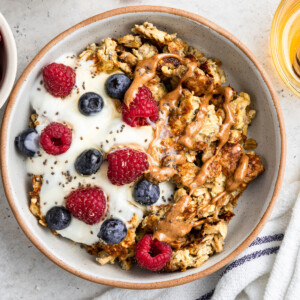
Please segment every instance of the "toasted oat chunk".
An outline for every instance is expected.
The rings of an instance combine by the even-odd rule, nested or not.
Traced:
[[[122,62],[118,62],[117,64],[119,68],[131,78],[132,78],[133,74],[132,69],[129,64]]]
[[[210,77],[205,75],[205,74],[201,69],[197,68],[196,69],[193,75],[187,79],[184,83],[184,86],[192,92],[197,96],[199,96],[204,93],[209,89],[210,89],[213,83],[213,79]]]
[[[218,64],[215,59],[208,59],[208,60],[204,62],[200,65],[200,69],[202,70],[211,77],[213,78],[215,86],[216,85],[222,86],[221,85],[226,82],[225,74],[223,70]]]
[[[185,57],[187,53],[188,49],[188,45],[183,41],[179,38],[175,38],[175,39],[168,43],[168,45],[164,47],[163,52],[168,52],[174,54],[176,54],[180,56]]]
[[[135,25],[135,26],[132,30],[133,32],[141,35],[146,38],[150,39],[152,42],[156,43],[161,46],[166,45],[170,42],[176,37],[176,33],[172,34],[167,34],[169,33],[160,30],[152,24],[147,22],[146,22],[142,25]]]
[[[157,73],[167,77],[171,78],[175,76],[180,77],[187,71],[187,67],[180,62],[181,61],[174,57],[168,57],[159,61],[157,69]]]
[[[136,56],[129,52],[123,51],[119,56],[119,60],[126,63],[132,67],[133,67],[137,64],[138,60]]]
[[[197,58],[197,60],[201,63],[205,61],[206,61],[206,59],[203,53],[199,50],[191,46],[188,47],[187,55],[192,55]]]
[[[226,144],[221,150],[219,155],[218,157],[218,161],[221,165],[222,167],[222,171],[225,176],[228,177],[232,176],[236,169],[238,165],[240,159],[243,153],[242,145],[238,144]]]
[[[245,180],[246,183],[249,183],[261,174],[264,170],[263,165],[261,161],[260,157],[254,154],[250,154],[248,153],[249,160],[247,174]]]
[[[218,177],[217,175],[214,180],[212,185],[211,192],[212,197],[216,197],[219,194],[225,190],[226,182],[227,177],[222,173],[220,173]]]
[[[125,47],[134,48],[139,48],[142,44],[141,38],[138,36],[134,36],[131,34],[129,34],[117,39],[117,41],[119,44],[123,44]]]
[[[230,132],[230,134],[228,142],[229,144],[233,144],[242,143],[244,141],[244,137],[242,133],[242,131],[233,129]]]
[[[143,218],[145,219],[142,220],[141,227],[142,229],[147,232],[153,232],[155,227],[157,226],[158,221],[164,217],[167,211],[171,208],[172,204],[166,204],[158,206],[154,205],[153,205],[150,207],[149,214]]]
[[[86,61],[91,59],[96,58],[96,53],[98,48],[96,44],[94,43],[89,45],[88,45],[86,49],[86,50],[83,51],[79,56],[79,61]]]
[[[172,129],[173,132],[177,135],[184,132],[185,127],[191,122],[192,122],[195,116],[196,110],[200,108],[199,107],[201,101],[199,97],[193,96],[193,95],[189,90],[185,89],[183,89],[181,98],[180,99],[180,103],[177,109],[172,113],[169,121],[169,125]]]
[[[224,239],[227,235],[227,226],[226,222],[222,221],[220,221],[216,224],[210,224],[208,223],[204,224],[203,229],[203,233],[204,235],[208,235],[212,234],[215,235],[220,234]]]
[[[159,77],[156,74],[156,76],[145,84],[151,91],[154,98],[158,103],[167,93],[167,90],[165,86],[161,81]]]
[[[202,231],[202,237],[197,238],[189,245],[181,249],[173,251],[171,259],[167,264],[164,269],[166,271],[174,271],[179,270],[184,271],[188,268],[194,267],[198,267],[204,263],[214,252],[218,252],[222,251],[225,238],[227,234],[227,223],[221,220],[216,225],[205,224],[205,227]]]
[[[103,40],[101,45],[100,46],[97,51],[98,65],[97,64],[98,71],[111,72],[115,70],[116,70],[118,64],[117,59],[117,55],[116,51],[117,43],[113,40],[111,38],[107,38]]]
[[[96,259],[97,262],[102,265],[109,263],[114,264],[116,257],[111,255],[110,255],[104,251],[100,251],[102,252],[99,252],[98,257]]]
[[[159,53],[157,48],[153,45],[151,45],[147,43],[144,43],[138,50],[136,49],[132,49],[133,54],[139,59],[137,60],[143,60],[151,57]]]
[[[236,129],[240,130],[244,130],[245,126],[247,129],[248,125],[251,123],[251,119],[256,115],[251,112],[249,116],[247,109],[251,102],[250,100],[250,96],[246,93],[241,92],[236,99],[230,102],[230,107],[234,113],[236,117],[235,123],[233,127]],[[242,133],[246,135],[244,132]]]
[[[216,114],[214,105],[209,105],[208,107],[208,111],[204,119],[203,126],[195,137],[194,140],[195,140],[195,144],[200,143],[204,143],[209,144],[217,139],[216,135],[218,134],[222,121]]]
[[[118,59],[117,66],[130,77],[133,77],[133,72],[138,60],[137,59],[132,53],[124,51],[123,51],[119,54]]]
[[[164,76],[168,77],[172,77],[176,76],[178,77],[182,77],[183,74],[187,71],[187,67],[184,65],[180,65],[176,68],[173,67],[168,64],[163,66],[162,65],[161,71]]]
[[[42,176],[38,175],[32,175],[32,185],[33,189],[30,193],[30,204],[29,208],[32,214],[38,218],[40,224],[44,226],[47,226],[45,219],[41,213],[40,208],[39,201],[40,203],[40,196],[39,196],[41,188],[43,183],[43,179]]]
[[[184,164],[179,166],[177,170],[177,173],[173,178],[176,183],[183,186],[189,186],[193,181],[196,175],[199,170],[199,166],[198,168],[194,163],[186,163]]]

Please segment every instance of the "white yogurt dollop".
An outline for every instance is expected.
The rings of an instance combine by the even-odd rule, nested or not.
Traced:
[[[89,225],[73,217],[69,226],[65,229],[57,231],[63,236],[77,242],[90,245],[99,241],[97,235],[104,219],[112,217],[121,219],[126,225],[136,213],[140,221],[146,208],[134,201],[132,196],[133,184],[118,186],[112,185],[107,177],[107,161],[103,162],[98,172],[90,176],[82,176],[76,172],[74,165],[76,158],[85,150],[94,148],[106,153],[113,147],[120,144],[125,145],[135,144],[146,150],[153,137],[153,130],[151,126],[145,126],[137,128],[131,127],[122,121],[121,115],[117,110],[113,101],[107,94],[105,90],[105,81],[111,75],[104,73],[94,73],[93,61],[77,62],[76,55],[71,53],[63,56],[56,61],[70,66],[76,70],[76,86],[70,95],[63,99],[54,97],[46,91],[41,81],[42,75],[35,82],[31,96],[31,104],[33,109],[38,115],[36,131],[40,134],[47,125],[52,122],[66,122],[72,129],[72,143],[68,151],[63,154],[55,156],[48,154],[40,147],[40,154],[32,158],[27,158],[27,169],[29,173],[43,176],[43,183],[40,193],[40,206],[41,212],[44,216],[51,207],[58,205],[65,205],[65,198],[80,185],[99,186],[107,196],[107,209],[105,218],[95,225]],[[94,92],[100,95],[104,101],[103,109],[98,114],[91,116],[82,115],[78,108],[78,100],[85,92]],[[173,184],[166,182],[160,184],[160,198],[156,204],[167,203],[174,192]]]

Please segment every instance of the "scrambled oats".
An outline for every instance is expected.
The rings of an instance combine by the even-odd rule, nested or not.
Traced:
[[[106,245],[99,243],[92,246],[83,245],[89,253],[96,256],[96,260],[101,264],[120,262],[122,268],[126,270],[130,269],[134,260],[134,251],[136,242],[142,238],[145,234],[154,232],[158,223],[164,219],[172,207],[182,196],[187,195],[190,186],[203,164],[213,156],[217,148],[220,130],[226,116],[222,105],[224,101],[223,95],[215,94],[210,102],[202,127],[193,138],[193,146],[189,149],[178,143],[178,137],[183,135],[187,127],[195,119],[203,100],[203,93],[212,85],[216,88],[225,83],[225,74],[221,67],[221,62],[216,59],[207,59],[201,51],[188,45],[174,34],[169,34],[156,28],[153,24],[146,22],[141,25],[137,25],[132,29],[132,33],[116,39],[109,38],[103,39],[100,45],[92,44],[78,56],[80,60],[94,60],[99,72],[112,72],[118,70],[125,72],[132,79],[135,67],[139,61],[149,58],[159,53],[173,53],[197,63],[197,67],[193,73],[183,84],[183,91],[177,106],[171,111],[166,129],[169,133],[168,137],[161,141],[158,149],[161,166],[169,166],[170,162],[165,160],[167,149],[171,148],[177,151],[183,151],[186,161],[182,164],[173,166],[177,170],[170,180],[178,186],[172,204],[152,205],[140,224],[135,216],[130,222],[126,239],[116,245]],[[189,233],[184,238],[171,242],[173,252],[170,262],[165,266],[164,271],[184,271],[188,268],[201,266],[212,254],[222,251],[227,232],[227,224],[234,215],[233,210],[239,197],[250,182],[263,172],[262,162],[253,150],[257,145],[255,139],[247,139],[247,129],[255,115],[255,111],[250,108],[251,101],[249,95],[243,92],[238,94],[234,92],[234,97],[230,103],[230,107],[234,115],[234,123],[230,131],[229,139],[209,167],[209,175],[204,184],[193,191],[191,198],[180,217],[182,222],[193,225]],[[179,80],[187,70],[186,66],[174,57],[162,59],[159,63],[156,76],[146,84],[153,94],[154,98],[158,102],[171,90],[177,86]],[[213,201],[215,197],[226,190],[226,181],[233,177],[241,158],[245,154],[245,150],[252,150],[246,154],[249,160],[247,172],[243,184],[223,197],[222,201]],[[42,225],[46,226],[45,221],[39,210],[39,193],[42,182],[41,176],[33,176],[33,190],[30,194],[31,198],[30,210],[39,220]],[[156,181],[149,174],[147,178]],[[33,115],[32,122],[36,121]]]

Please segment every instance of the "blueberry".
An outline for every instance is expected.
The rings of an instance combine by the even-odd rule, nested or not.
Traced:
[[[47,213],[45,218],[48,226],[51,230],[60,230],[64,229],[69,226],[69,225],[71,221],[71,215],[70,213],[65,207],[61,206],[54,206],[56,207],[52,207]]]
[[[78,173],[82,175],[88,175],[95,174],[99,169],[102,163],[103,159],[101,152],[95,149],[91,149],[83,152],[79,155],[75,162],[75,168]]]
[[[35,129],[31,128],[29,128],[25,130],[15,138],[15,143],[20,152],[24,155],[29,157],[33,157],[38,150],[39,148],[39,136]]]
[[[160,190],[159,186],[150,182],[146,180],[143,180],[136,184],[136,185],[133,192],[133,196],[135,200],[139,203],[143,205],[151,205],[155,203],[159,199],[160,195]]]
[[[123,241],[127,235],[127,230],[126,226],[121,220],[112,218],[107,220],[102,223],[100,230],[98,234],[98,237],[108,244],[117,244]]]
[[[101,96],[93,92],[89,92],[84,94],[79,98],[78,105],[79,111],[84,115],[88,116],[93,115],[99,113],[102,109],[104,104],[103,100]]]
[[[126,75],[120,74],[114,74],[109,77],[106,82],[105,85],[107,93],[111,98],[122,100],[132,81]]]

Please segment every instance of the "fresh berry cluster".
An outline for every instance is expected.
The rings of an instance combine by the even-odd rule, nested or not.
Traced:
[[[126,92],[131,84],[131,81],[126,75],[122,74],[114,74],[108,78],[105,84],[106,90],[109,96],[115,99],[123,100]]]
[[[79,189],[72,192],[70,194],[67,198],[66,203],[66,207],[74,217],[86,223],[87,224],[92,225],[98,223],[104,214],[106,207],[106,197],[102,190],[98,188],[86,188],[84,189]]]
[[[81,153],[78,157],[75,162],[75,168],[78,173],[82,175],[91,175],[96,173],[99,169],[102,163],[103,159],[101,152],[96,149],[90,149]]]
[[[102,97],[98,94],[93,92],[89,92],[84,94],[79,98],[78,105],[79,111],[84,115],[89,116],[94,115],[98,113],[102,110],[104,103]]]
[[[107,155],[107,159],[109,164],[108,169],[107,175],[112,184],[117,185],[122,185],[130,183],[134,181],[144,173],[148,169],[149,165],[147,158],[147,155],[143,152],[138,151],[130,148],[125,148],[111,152]]]
[[[72,131],[66,126],[60,123],[54,122],[52,122],[47,126],[41,134],[40,139],[40,143],[43,148],[48,154],[57,155],[64,153],[68,150],[71,144],[72,140]]]
[[[51,63],[43,69],[43,75],[44,85],[46,89],[49,93],[55,97],[64,97],[68,96],[71,92],[75,84],[76,78],[76,74],[72,68],[63,64]]]
[[[113,219],[109,219],[105,220],[101,226],[100,230],[98,234],[98,237],[108,244],[118,244],[124,240],[127,235],[127,228],[126,226],[121,220],[112,218]]]
[[[51,230],[60,230],[64,229],[68,227],[71,221],[71,215],[70,213],[65,207],[61,206],[53,206],[47,213],[45,218],[48,226]]]
[[[142,126],[149,125],[154,122],[158,121],[158,107],[157,103],[153,97],[152,92],[146,86],[142,86],[138,91],[135,97],[128,107],[123,102],[122,113],[123,121],[132,127]]]
[[[31,128],[29,128],[25,130],[15,138],[15,143],[18,149],[24,156],[33,157],[37,152],[39,148],[39,136],[35,129]]]
[[[135,251],[136,259],[139,265],[144,268],[153,271],[159,271],[171,260],[172,250],[169,244],[162,242],[153,239],[151,234],[147,234],[137,243]]]
[[[136,185],[134,189],[133,194],[134,197],[137,202],[143,205],[152,205],[157,202],[160,196],[160,190],[159,185],[154,184],[146,180],[142,180]]]

